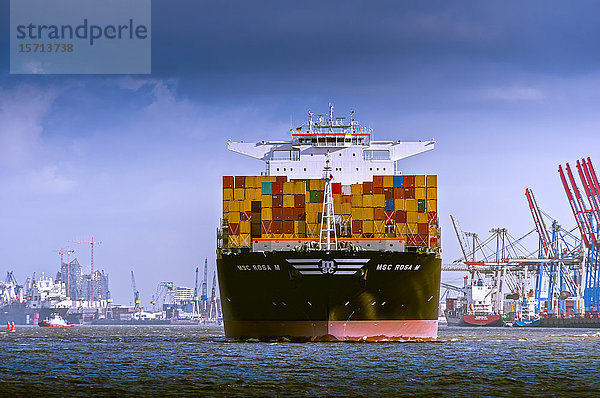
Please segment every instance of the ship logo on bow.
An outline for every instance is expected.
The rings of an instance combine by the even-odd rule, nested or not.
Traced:
[[[330,259],[308,258],[304,258],[302,259],[289,259],[285,260],[295,269],[298,270],[301,275],[353,275],[368,263],[370,259],[349,258],[351,259]]]

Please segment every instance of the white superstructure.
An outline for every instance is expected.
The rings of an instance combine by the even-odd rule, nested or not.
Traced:
[[[354,119],[352,110],[349,118],[342,117],[334,118],[333,111],[333,104],[329,104],[329,115],[315,115],[309,111],[309,118],[307,123],[291,131],[292,141],[275,141],[252,143],[228,141],[229,150],[264,161],[267,167],[266,174],[273,176],[284,175],[291,179],[314,179],[321,178],[327,155],[329,155],[331,169],[336,181],[348,185],[370,180],[376,175],[397,175],[402,174],[396,167],[396,161],[434,149],[435,140],[414,142],[390,141],[371,141],[372,129],[363,127]]]

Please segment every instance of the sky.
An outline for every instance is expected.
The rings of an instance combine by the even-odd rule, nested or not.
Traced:
[[[93,237],[103,243],[95,249],[95,267],[108,273],[114,301],[126,304],[132,301],[130,273],[133,269],[143,301],[147,306],[160,281],[174,281],[176,285],[194,286],[194,270],[208,258],[210,275],[215,267],[216,232],[221,208],[221,176],[256,174],[264,169],[263,163],[226,151],[227,139],[251,141],[288,139],[290,125],[303,122],[308,110],[326,113],[329,99],[340,116],[354,109],[357,119],[373,125],[375,139],[436,140],[436,150],[400,162],[404,174],[439,174],[438,192],[444,264],[461,257],[449,216],[455,215],[463,230],[487,236],[491,228],[506,227],[513,236],[520,236],[534,228],[524,192],[526,186],[534,190],[539,206],[566,227],[575,224],[557,172],[558,165],[588,156],[600,163],[600,47],[600,5],[596,2],[527,1],[480,2],[310,1],[306,2],[167,0],[152,0],[152,73],[148,75],[10,75],[9,70],[9,0],[0,0],[0,272],[12,270],[21,283],[34,272],[55,276],[60,262],[57,250],[70,244],[83,267],[89,271],[90,246],[69,242]],[[449,272],[443,279],[456,284],[463,275]]]

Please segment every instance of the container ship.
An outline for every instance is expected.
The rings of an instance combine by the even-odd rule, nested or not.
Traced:
[[[437,175],[404,175],[397,167],[398,161],[434,149],[434,140],[414,142],[372,140],[372,129],[363,127],[351,112],[349,117],[335,118],[331,103],[328,114],[316,115],[310,112],[306,124],[291,130],[291,141],[228,142],[228,150],[264,161],[267,169],[259,176],[223,176],[223,214],[217,233],[217,267],[225,333],[227,338],[268,340],[279,339],[297,341],[361,340],[374,341],[417,339],[430,340],[437,338],[438,307],[441,266],[437,203]]]

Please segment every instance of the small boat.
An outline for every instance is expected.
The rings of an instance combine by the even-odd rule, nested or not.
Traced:
[[[72,327],[73,325],[68,323],[57,313],[53,313],[49,317],[38,323],[38,326],[43,327],[52,327],[57,328],[68,327]]]
[[[536,319],[515,319],[513,322],[513,326],[522,327],[535,327],[540,325],[540,319],[538,318]]]

